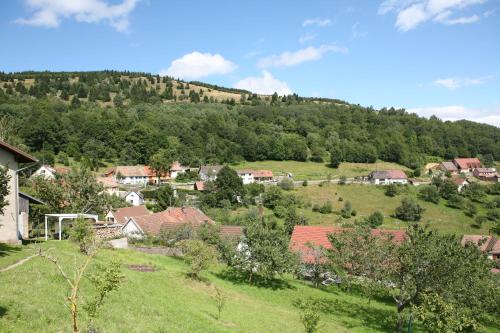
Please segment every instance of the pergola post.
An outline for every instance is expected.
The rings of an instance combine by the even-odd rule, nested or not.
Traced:
[[[62,238],[62,217],[59,217],[59,240],[63,239]]]
[[[49,217],[45,216],[45,239],[47,242],[48,238],[48,218]]]

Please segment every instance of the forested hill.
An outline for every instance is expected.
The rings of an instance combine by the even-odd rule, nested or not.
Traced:
[[[139,73],[98,72],[90,73],[45,73],[2,74],[0,94],[0,138],[21,146],[49,162],[57,159],[62,162],[71,157],[94,168],[106,161],[125,164],[148,163],[150,157],[161,149],[165,149],[182,162],[194,166],[203,163],[229,163],[244,160],[296,160],[331,161],[373,162],[377,159],[400,163],[412,168],[421,167],[426,162],[456,157],[479,156],[487,164],[500,159],[500,128],[466,121],[444,122],[436,118],[425,119],[401,110],[385,109],[379,111],[334,100],[316,101],[301,98],[295,95],[277,98],[254,95],[248,92],[189,82],[189,89],[203,87],[203,92],[190,103],[161,97],[170,94],[168,87],[177,92],[177,85],[184,84],[184,95],[190,94],[186,83]],[[209,93],[233,94],[245,100],[234,101],[207,97]],[[101,103],[97,101],[108,96],[111,100]],[[87,97],[75,98],[80,92]]]

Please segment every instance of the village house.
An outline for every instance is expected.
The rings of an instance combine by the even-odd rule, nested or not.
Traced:
[[[460,172],[459,171],[456,165],[452,162],[448,161],[445,161],[440,164],[439,169],[444,172],[452,175],[456,175]]]
[[[116,223],[124,225],[128,220],[128,219],[133,217],[146,215],[150,214],[147,208],[143,205],[139,206],[136,206],[119,208],[115,211],[110,211],[106,216],[106,222],[112,224]]]
[[[486,181],[496,181],[497,177],[497,172],[495,168],[475,168],[473,171],[473,176],[481,180]]]
[[[119,185],[113,178],[109,177],[99,177],[95,180],[99,183],[104,186],[104,193],[106,193],[110,195],[114,195],[118,196],[119,194]]]
[[[144,199],[143,194],[137,191],[129,191],[127,192],[120,192],[120,197],[124,199],[125,201],[133,206],[139,206],[144,204]]]
[[[134,237],[141,238],[147,235],[151,235],[155,236],[159,235],[162,230],[174,230],[184,225],[188,225],[194,227],[198,227],[207,224],[215,225],[215,222],[198,209],[193,207],[170,207],[166,210],[161,212],[139,216],[131,217],[128,220],[122,228],[122,233],[128,237]]]
[[[272,171],[266,170],[259,170],[246,169],[242,170],[238,170],[237,173],[240,178],[241,178],[244,185],[250,184],[255,182],[259,183],[263,183],[270,182],[273,180],[273,175]]]
[[[21,212],[19,204],[18,172],[20,171],[19,166],[20,163],[28,163],[37,162],[36,158],[7,143],[0,141],[0,164],[2,167],[7,168],[7,173],[10,178],[8,182],[9,193],[5,198],[7,204],[3,209],[3,214],[0,215],[0,242],[9,243],[18,243],[22,238],[23,231],[19,218]]]
[[[374,171],[370,174],[369,179],[376,185],[402,184],[408,184],[408,178],[404,171],[400,170],[386,170],[384,171]]]
[[[500,260],[500,239],[494,237],[490,235],[486,236],[480,235],[464,235],[460,243],[464,246],[469,243],[473,244],[478,247],[479,250],[487,254],[488,258],[492,260]]]
[[[198,174],[201,180],[205,182],[210,181],[215,181],[217,178],[218,173],[221,171],[224,166],[222,165],[206,165],[200,167]]]
[[[104,173],[104,176],[112,178],[120,184],[127,185],[144,185],[148,184],[150,174],[147,168],[143,165],[137,165],[135,166],[118,166],[111,168]]]
[[[453,177],[452,180],[457,186],[458,193],[459,192],[461,192],[465,186],[471,185],[470,184],[467,180],[467,179],[459,177]]]
[[[345,228],[333,226],[295,226],[290,239],[289,247],[290,251],[299,254],[301,263],[314,263],[317,259],[315,252],[315,248],[328,249],[332,248],[330,241],[328,239],[328,235],[340,233],[346,230]],[[397,244],[403,243],[406,234],[404,230],[393,230],[371,229],[372,235],[377,237],[387,235]]]
[[[483,166],[478,158],[457,158],[453,160],[453,162],[458,169],[460,173],[471,173],[476,168],[480,168]]]
[[[190,168],[181,165],[179,161],[174,161],[171,166],[170,169],[170,178],[175,179],[176,179],[178,175],[183,174]]]
[[[48,165],[42,165],[32,174],[30,178],[39,177],[41,177],[47,180],[52,180],[56,179],[57,175],[61,175],[69,173],[70,169],[67,167],[52,167]]]
[[[168,172],[159,175],[149,166],[145,166],[146,173],[148,177],[148,183],[152,185],[157,185],[164,184],[170,181],[171,180],[170,173]]]
[[[44,202],[25,193],[19,191],[19,216],[18,220],[19,224],[19,234],[22,239],[29,239],[29,231],[31,230],[29,220],[30,204],[44,204]]]

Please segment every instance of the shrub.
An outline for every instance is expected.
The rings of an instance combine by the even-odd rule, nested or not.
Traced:
[[[314,204],[312,208],[312,211],[315,212],[319,212],[321,207],[317,204]]]
[[[397,185],[395,184],[390,184],[386,186],[385,191],[385,195],[390,197],[394,197],[399,194],[399,189]]]
[[[469,200],[467,200],[464,205],[464,214],[470,217],[472,217],[476,215],[478,211],[477,207]]]
[[[377,211],[375,211],[365,219],[366,222],[371,228],[375,228],[383,224],[384,216],[381,212]]]
[[[331,203],[328,201],[327,201],[319,208],[319,212],[322,214],[331,214],[333,212],[333,208]]]
[[[464,205],[464,201],[463,197],[457,194],[452,194],[454,195],[449,196],[448,201],[448,206],[458,209],[462,209]]]
[[[287,209],[284,207],[280,205],[278,206],[276,206],[273,210],[274,215],[278,218],[283,218],[285,217],[287,213]]]
[[[318,331],[319,327],[319,323],[321,318],[320,314],[321,308],[321,301],[308,298],[310,299],[299,299],[294,302],[294,304],[300,311],[300,319],[304,327],[305,333],[314,333]]]
[[[215,262],[217,257],[216,252],[213,247],[206,245],[203,241],[199,240],[184,240],[179,243],[184,255],[184,260],[189,264],[190,268],[188,275],[196,279],[200,279],[200,273],[206,270]]]
[[[480,228],[486,221],[487,223],[488,218],[485,216],[476,216],[475,221],[475,225]]]
[[[409,197],[406,197],[402,199],[400,206],[396,208],[395,212],[395,216],[399,219],[405,221],[415,221],[415,222],[420,220],[424,211],[424,209],[413,199]]]
[[[341,176],[338,183],[340,185],[345,185],[347,181],[347,180],[346,176]]]
[[[343,208],[341,210],[341,216],[346,219],[351,217],[352,210],[352,206],[350,202],[348,201],[347,200],[344,204]]]
[[[306,180],[305,180],[302,182],[302,186],[305,187],[309,186],[308,185],[308,181]]]
[[[343,200],[343,197],[339,197],[338,200],[340,202],[344,201]]]
[[[293,180],[292,180],[288,178],[284,178],[283,180],[278,183],[278,185],[281,189],[286,190],[292,190],[294,189],[294,185]]]
[[[487,211],[486,216],[489,220],[494,221],[500,221],[500,209],[491,209]]]
[[[418,195],[420,199],[425,201],[430,202],[437,204],[439,203],[440,198],[440,194],[438,189],[437,186],[433,185],[428,185],[430,186],[425,186],[420,189]]]
[[[353,217],[357,215],[357,212],[354,208],[351,212],[351,216],[353,216]]]

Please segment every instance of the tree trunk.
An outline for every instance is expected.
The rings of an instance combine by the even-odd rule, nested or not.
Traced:
[[[398,302],[397,307],[398,317],[397,328],[397,332],[399,333],[403,333],[404,327],[404,320],[403,313],[402,313],[405,307],[405,304],[401,302]]]

